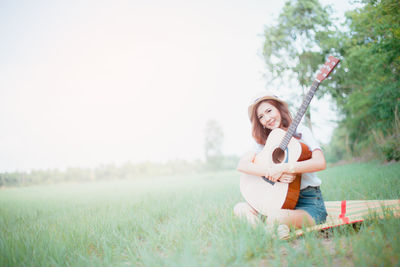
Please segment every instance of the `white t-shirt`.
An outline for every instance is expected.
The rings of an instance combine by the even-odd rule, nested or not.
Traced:
[[[296,134],[301,136],[300,140],[299,141],[307,145],[311,152],[317,149],[321,149],[321,148],[318,142],[314,137],[311,131],[308,127],[306,127],[303,125],[299,125],[296,130]],[[317,176],[315,172],[312,172],[308,173],[303,173],[302,176],[301,182],[300,189],[303,189],[309,186],[320,186],[322,182],[321,181]],[[264,147],[264,146],[257,143],[256,142],[252,150],[256,153],[258,153],[262,151]]]

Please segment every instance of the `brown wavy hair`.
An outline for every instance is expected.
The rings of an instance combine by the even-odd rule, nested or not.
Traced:
[[[257,110],[260,104],[264,102],[267,102],[277,108],[280,113],[281,117],[281,125],[278,127],[286,130],[288,129],[292,121],[292,117],[287,107],[280,102],[275,100],[268,99],[260,102],[256,104],[251,118],[252,128],[252,135],[255,140],[258,144],[265,145],[267,139],[271,131],[271,130],[263,127],[260,122],[257,115]]]

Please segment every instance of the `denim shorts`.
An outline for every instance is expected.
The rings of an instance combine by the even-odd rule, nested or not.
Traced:
[[[300,190],[299,200],[294,210],[304,210],[311,215],[314,220],[316,224],[320,224],[326,222],[327,213],[322,196],[321,191],[319,187],[310,187]]]

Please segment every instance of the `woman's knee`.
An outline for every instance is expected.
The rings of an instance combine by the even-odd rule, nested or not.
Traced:
[[[234,207],[234,214],[237,216],[245,216],[249,214],[254,214],[254,212],[252,208],[245,202],[239,202],[241,203],[237,203]]]
[[[241,202],[241,203],[236,204],[234,208],[234,214],[239,217],[247,219],[247,221],[253,225],[255,225],[260,221],[258,217],[257,213],[250,205],[245,202]]]
[[[245,204],[247,203],[241,202],[239,203],[237,203],[234,207],[233,211],[236,216],[240,216],[244,214],[242,213],[244,213],[246,208],[245,209]]]

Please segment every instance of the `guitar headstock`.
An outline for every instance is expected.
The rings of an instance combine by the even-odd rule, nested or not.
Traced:
[[[324,66],[322,66],[318,74],[316,79],[320,82],[321,82],[328,77],[335,67],[336,67],[340,60],[332,56],[329,56],[327,61],[325,62]]]

